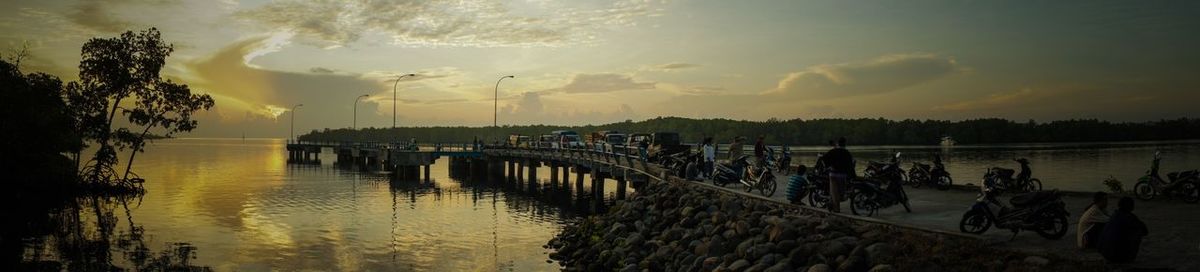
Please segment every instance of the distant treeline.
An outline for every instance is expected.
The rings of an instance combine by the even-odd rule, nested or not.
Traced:
[[[847,119],[833,119],[745,121],[722,119],[694,119],[675,117],[661,117],[637,122],[629,121],[600,125],[576,126],[552,126],[542,125],[487,127],[419,127],[347,129],[327,129],[298,136],[302,141],[352,141],[393,142],[415,138],[420,142],[465,143],[477,138],[488,142],[505,139],[509,134],[540,135],[555,130],[574,130],[582,135],[601,130],[615,130],[626,133],[667,131],[680,133],[685,142],[697,142],[707,136],[714,137],[719,144],[729,142],[735,135],[752,139],[763,134],[769,144],[820,145],[844,135],[853,144],[937,145],[943,136],[951,136],[960,144],[1049,142],[1127,141],[1200,139],[1200,119],[1185,118],[1145,122],[1116,123],[1092,119],[1055,121],[1040,123],[1034,121],[1020,122],[996,118],[955,121],[927,120]]]

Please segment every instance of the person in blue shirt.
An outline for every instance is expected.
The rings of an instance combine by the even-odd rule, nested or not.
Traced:
[[[807,169],[805,165],[801,164],[797,168],[797,173],[791,176],[789,180],[786,195],[787,200],[793,204],[801,204],[801,199],[806,195],[805,188],[809,182],[806,175]]]

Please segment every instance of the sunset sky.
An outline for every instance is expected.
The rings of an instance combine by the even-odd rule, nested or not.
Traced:
[[[501,76],[514,75],[499,87],[499,124],[593,124],[667,116],[738,119],[856,117],[959,119],[986,117],[1046,120],[1085,118],[1131,121],[1200,116],[1200,1],[561,1],[539,0],[491,1],[202,1],[162,0],[28,1],[2,0],[0,15],[0,48],[6,54],[26,43],[33,55],[21,65],[27,72],[40,71],[75,80],[81,45],[91,37],[112,37],[124,31],[157,27],[176,49],[163,73],[217,99],[216,108],[200,117],[201,127],[188,137],[287,137],[291,105],[304,104],[296,116],[296,133],[313,129],[350,127],[355,97],[370,94],[359,106],[358,127],[391,127],[393,82],[397,74],[416,73],[398,84],[397,125],[492,125],[493,87]]]

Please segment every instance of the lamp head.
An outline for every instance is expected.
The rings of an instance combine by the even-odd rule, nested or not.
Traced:
[[[417,76],[414,74],[406,74],[408,75],[404,75],[407,76]]]
[[[504,77],[508,78],[515,78],[515,76],[511,75],[509,75]]]

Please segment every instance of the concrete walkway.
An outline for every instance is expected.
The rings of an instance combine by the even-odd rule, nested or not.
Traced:
[[[1140,268],[1170,268],[1183,271],[1200,271],[1200,204],[1188,204],[1178,200],[1156,199],[1152,201],[1137,201],[1134,212],[1148,227],[1150,234],[1143,240],[1142,247],[1136,262],[1126,266]],[[961,217],[978,197],[978,190],[955,189],[940,191],[926,187],[918,188],[905,187],[913,212],[907,214],[900,205],[881,209],[873,218],[933,229],[957,232]],[[1030,231],[1023,231],[1010,241],[1013,232],[992,226],[983,236],[998,246],[1038,254],[1051,254],[1073,259],[1092,260],[1104,260],[1098,252],[1076,249],[1076,225],[1083,210],[1092,200],[1083,194],[1064,195],[1070,222],[1067,234],[1059,240],[1048,240]],[[780,176],[777,192],[770,198],[786,203],[787,176]],[[726,185],[725,190],[743,191],[739,184]],[[1115,209],[1117,199],[1110,199],[1110,212]],[[849,213],[848,202],[842,204],[842,211]],[[1004,196],[1000,199],[1007,203],[1009,196]]]

